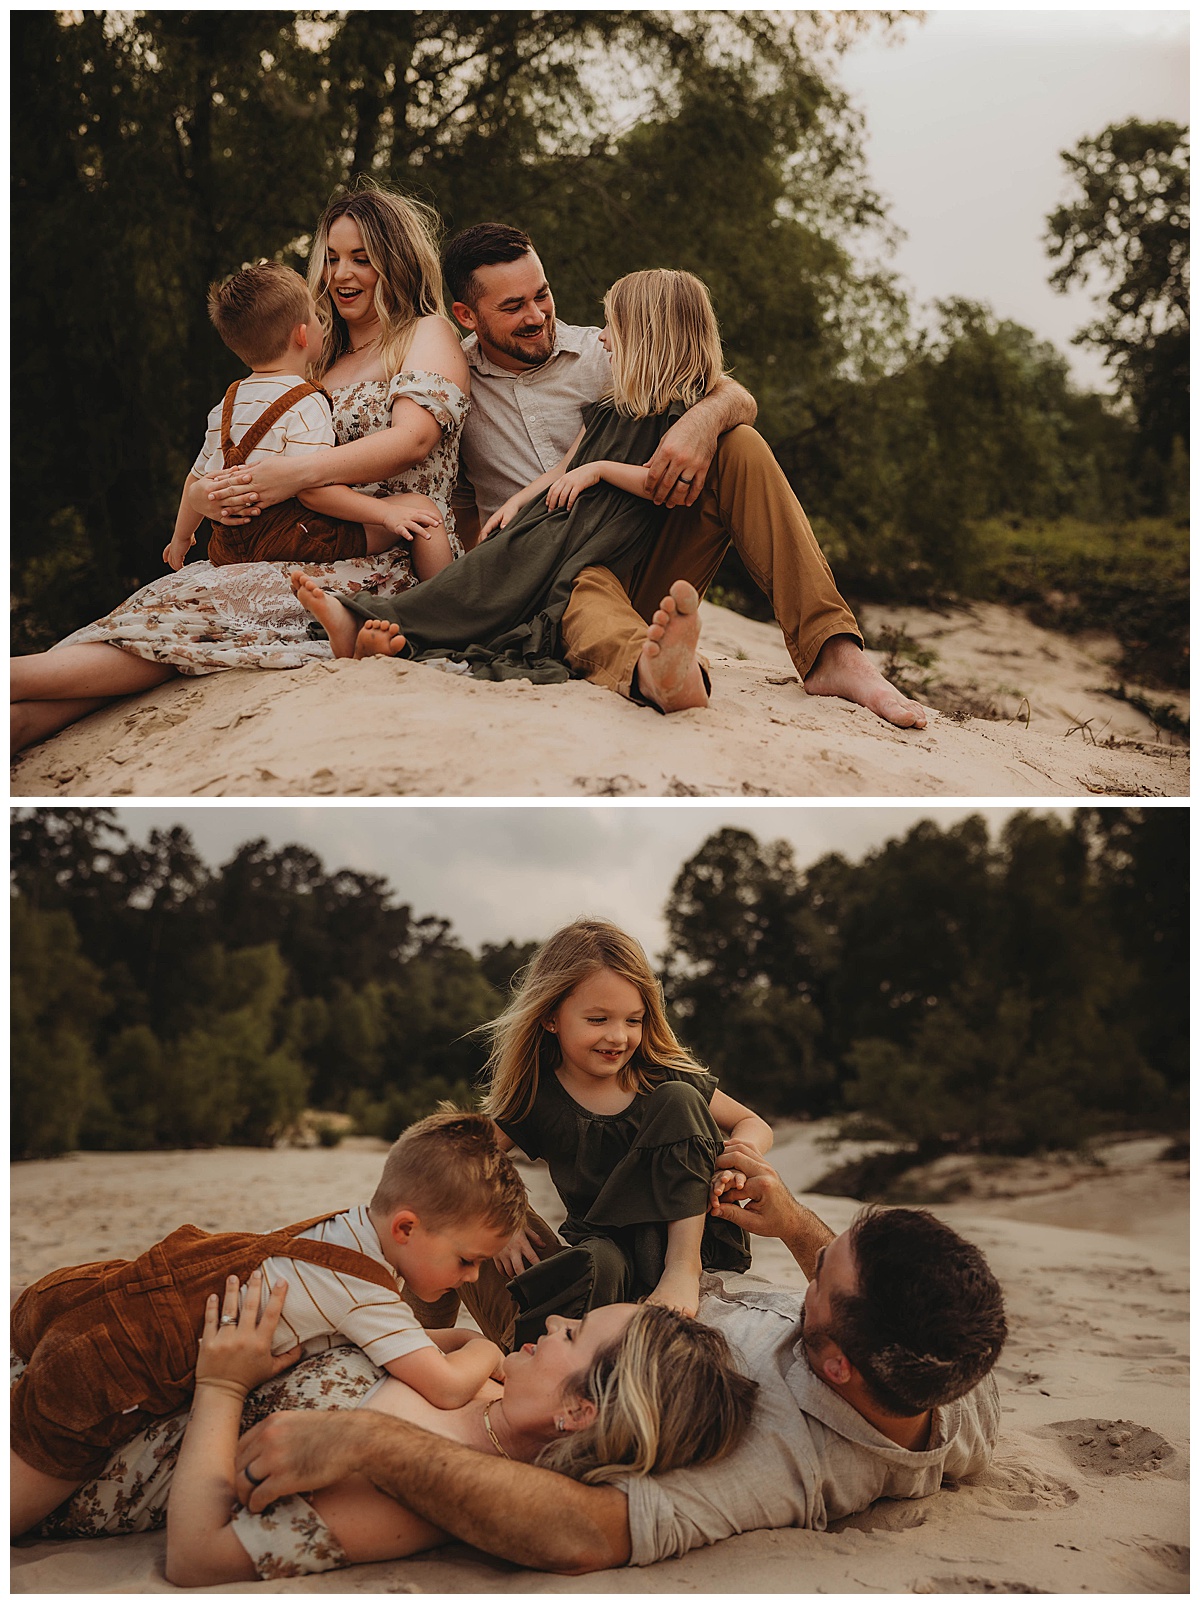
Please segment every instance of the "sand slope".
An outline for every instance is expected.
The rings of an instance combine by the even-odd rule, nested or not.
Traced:
[[[825,1534],[794,1530],[749,1534],[648,1569],[566,1579],[525,1572],[454,1543],[432,1555],[304,1579],[207,1589],[214,1592],[685,1593],[1183,1592],[1188,1590],[1188,1266],[1186,1165],[1156,1162],[1161,1143],[1112,1149],[1105,1167],[1070,1184],[1021,1171],[1006,1189],[937,1211],[983,1247],[1006,1289],[1011,1335],[999,1369],[1004,1423],[995,1461],[984,1479],[921,1501],[883,1502]],[[130,1253],[187,1218],[205,1226],[264,1228],[359,1199],[373,1183],[382,1145],[356,1139],[336,1150],[73,1156],[13,1167],[13,1277],[19,1282],[71,1260]],[[106,1593],[172,1591],[162,1576],[164,1537],[158,1533],[117,1539],[22,1545],[13,1550],[13,1591]],[[782,1128],[775,1158],[789,1184],[801,1191],[831,1165],[816,1126]],[[803,1285],[799,1271],[779,1243],[756,1243],[754,1273],[779,1284]],[[848,1199],[809,1199],[835,1229],[847,1225],[857,1206]],[[535,1204],[553,1218],[552,1190],[541,1165],[525,1168]],[[1064,1196],[1072,1198],[1072,1226],[1038,1223],[1042,1211],[1062,1217]]]
[[[1187,752],[1142,715],[1096,691],[1114,679],[1103,658],[1112,643],[1079,645],[1048,634],[1009,610],[991,606],[960,615],[879,613],[919,636],[924,629],[939,640],[939,675],[969,690],[968,704],[993,703],[1011,722],[935,713],[925,731],[900,732],[845,701],[806,697],[774,624],[760,624],[704,602],[702,639],[713,664],[715,695],[710,708],[663,717],[580,681],[546,688],[525,681],[485,684],[431,667],[380,660],[321,662],[295,672],[236,671],[199,680],[180,679],[99,713],[25,754],[11,771],[15,796],[628,796],[1183,796],[1189,791]]]

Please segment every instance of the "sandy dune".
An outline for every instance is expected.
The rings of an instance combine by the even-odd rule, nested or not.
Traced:
[[[713,665],[715,693],[710,708],[663,717],[587,684],[482,683],[431,667],[384,660],[320,662],[295,672],[236,671],[199,680],[178,680],[97,714],[24,755],[11,771],[15,796],[628,796],[1183,796],[1189,791],[1187,752],[1140,713],[1096,690],[1113,683],[1111,642],[1076,643],[1041,630],[1008,609],[989,606],[949,615],[867,609],[864,628],[890,622],[938,651],[939,706],[994,706],[999,720],[936,712],[925,731],[898,731],[845,701],[806,697],[776,628],[703,603],[703,641]]]
[[[994,1465],[983,1480],[922,1501],[882,1503],[826,1534],[790,1530],[746,1535],[652,1568],[573,1579],[524,1572],[455,1543],[430,1556],[305,1579],[210,1589],[215,1592],[642,1593],[770,1593],[1183,1592],[1188,1590],[1188,1186],[1185,1164],[1160,1162],[1160,1143],[1125,1143],[1105,1151],[1103,1168],[1019,1166],[981,1178],[977,1196],[937,1211],[983,1247],[1006,1289],[1012,1333],[999,1370],[1005,1421]],[[335,1150],[127,1155],[81,1154],[13,1167],[13,1278],[19,1283],[66,1261],[134,1252],[185,1218],[205,1226],[263,1228],[355,1201],[372,1187],[381,1145],[356,1139]],[[109,1593],[166,1591],[161,1533],[107,1540],[23,1544],[14,1550],[14,1592]],[[820,1127],[792,1126],[781,1130],[776,1160],[794,1190],[809,1188],[834,1160],[819,1144]],[[803,1285],[799,1272],[779,1243],[756,1244],[754,1273],[779,1284]],[[847,1224],[857,1206],[848,1199],[809,1199],[835,1229]],[[540,1165],[525,1169],[536,1205],[551,1215],[554,1194]]]

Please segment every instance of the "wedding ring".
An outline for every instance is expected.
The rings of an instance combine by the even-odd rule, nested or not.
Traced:
[[[229,1326],[238,1324],[236,1316],[227,1314],[220,1317],[219,1326]]]
[[[260,1486],[264,1482],[266,1478],[259,1478],[254,1476],[248,1466],[245,1466],[242,1473],[248,1482],[253,1486]]]

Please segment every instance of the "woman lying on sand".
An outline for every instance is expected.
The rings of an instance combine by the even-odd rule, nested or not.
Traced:
[[[410,496],[415,508],[432,509],[442,518],[455,557],[462,555],[449,506],[457,471],[459,434],[468,408],[469,375],[454,327],[444,312],[440,265],[435,242],[435,213],[402,197],[370,187],[330,201],[317,225],[308,277],[326,337],[313,374],[329,390],[338,445],[322,454],[335,479],[374,492]],[[293,668],[329,653],[326,644],[309,638],[308,618],[288,585],[294,562],[191,563],[141,589],[105,618],[72,634],[49,651],[12,660],[10,695],[13,751],[42,740],[115,698],[141,692],[179,673],[199,675],[236,667]],[[355,594],[393,596],[417,583],[407,546],[378,555],[303,566],[304,576]],[[196,515],[212,515],[206,480],[187,493]]]
[[[442,1530],[413,1515],[358,1476],[309,1497],[289,1496],[257,1516],[236,1504],[234,1458],[239,1434],[278,1409],[363,1407],[393,1415],[490,1456],[541,1464],[585,1483],[604,1483],[712,1461],[733,1450],[749,1422],[756,1385],[735,1369],[724,1338],[713,1330],[660,1306],[608,1305],[577,1321],[550,1317],[546,1336],[505,1357],[503,1386],[490,1381],[464,1408],[442,1411],[371,1363],[357,1348],[335,1347],[283,1373],[270,1348],[286,1289],[281,1282],[259,1317],[248,1298],[240,1312],[236,1281],[226,1291],[221,1319],[217,1294],[208,1300],[192,1411],[160,1421],[114,1454],[102,1475],[83,1487],[37,1531],[43,1537],[100,1536],[167,1527],[166,1580],[180,1586],[204,1586],[325,1571],[360,1562],[401,1558],[450,1540]]]

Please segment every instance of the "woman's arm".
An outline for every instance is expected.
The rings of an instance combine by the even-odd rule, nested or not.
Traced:
[[[234,1483],[234,1463],[245,1397],[251,1387],[280,1373],[299,1358],[299,1348],[277,1357],[269,1351],[287,1291],[287,1281],[278,1281],[260,1315],[262,1275],[257,1269],[247,1283],[245,1299],[239,1314],[239,1283],[236,1276],[227,1279],[223,1303],[224,1319],[236,1318],[236,1324],[218,1325],[218,1294],[208,1297],[197,1365],[193,1408],[180,1449],[168,1506],[166,1577],[177,1586],[201,1586],[256,1578],[256,1568],[229,1524],[237,1498]]]
[[[737,1141],[755,1149],[760,1156],[766,1154],[773,1144],[773,1132],[770,1126],[750,1109],[718,1090],[713,1094],[710,1109],[714,1119],[729,1141]]]

